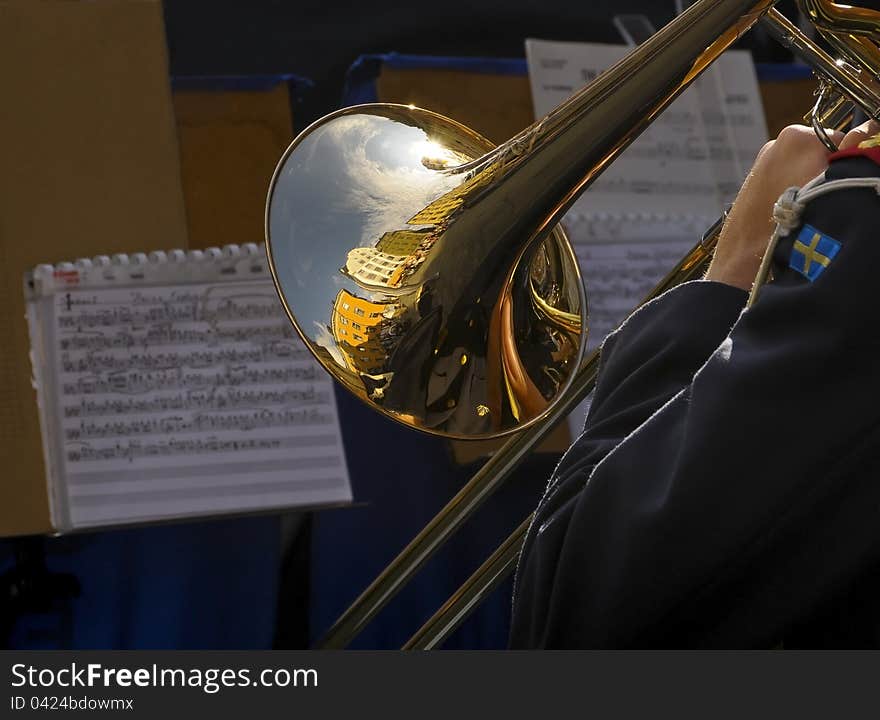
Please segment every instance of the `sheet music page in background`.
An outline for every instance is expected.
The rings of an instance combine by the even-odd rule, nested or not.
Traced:
[[[729,51],[684,93],[614,162],[569,211],[563,222],[578,255],[587,288],[590,316],[589,350],[595,349],[607,335],[678,261],[734,197],[757,152],[766,140],[766,126],[753,64],[746,51]],[[529,40],[525,43],[536,118],[548,113],[632,49],[626,46]],[[579,435],[587,407],[583,405],[568,418],[574,434]]]
[[[594,212],[623,213],[637,211],[650,214],[682,214],[699,213],[712,215],[719,206],[706,136],[702,129],[701,110],[698,96],[692,93],[684,93],[634,141],[575,204],[573,210],[580,213]],[[625,46],[527,40],[526,50],[532,94],[536,117],[542,117],[632,50]]]
[[[277,299],[271,280],[157,287],[80,289],[54,295],[55,371],[60,426],[59,453],[67,490],[67,508],[71,525],[77,527],[197,515],[351,501],[351,493],[331,379],[321,370],[293,331]]]
[[[732,163],[733,181],[722,192],[722,201],[725,205],[733,200],[759,152],[768,139],[768,131],[754,63],[749,51],[726,51],[715,66],[717,70],[708,76],[713,78],[723,101],[724,114],[723,118],[731,140],[731,146],[735,151],[736,161]]]

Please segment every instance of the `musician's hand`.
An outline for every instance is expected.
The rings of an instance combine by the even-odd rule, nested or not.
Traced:
[[[760,152],[732,207],[719,239],[706,279],[726,283],[748,291],[752,285],[775,226],[772,217],[773,204],[788,187],[803,185],[825,170],[829,153],[809,127],[796,125],[785,128],[776,139],[766,144]],[[828,130],[828,134],[835,143],[841,143],[844,137],[843,133]],[[853,134],[853,144],[860,142]]]
[[[839,150],[845,150],[856,146],[863,141],[868,139],[880,133],[880,124],[875,120],[870,120],[847,132],[839,146]]]

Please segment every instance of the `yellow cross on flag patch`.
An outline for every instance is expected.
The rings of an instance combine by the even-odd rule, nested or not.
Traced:
[[[811,282],[815,281],[829,265],[840,249],[840,243],[810,225],[804,225],[794,243],[790,258],[789,266],[806,277]]]

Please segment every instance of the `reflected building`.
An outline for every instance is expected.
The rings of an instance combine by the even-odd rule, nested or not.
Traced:
[[[464,205],[464,200],[457,191],[458,189],[442,196],[425,207],[407,221],[409,224],[422,225],[439,225],[455,214]]]
[[[461,185],[437,198],[411,217],[406,224],[421,227],[405,228],[385,232],[373,246],[351,248],[341,272],[369,293],[387,292],[396,299],[390,303],[374,302],[357,296],[346,290],[340,290],[333,303],[330,330],[349,370],[372,377],[389,374],[389,355],[413,327],[421,327],[428,334],[417,343],[421,348],[419,356],[423,361],[436,345],[436,339],[430,331],[438,320],[435,296],[422,276],[411,287],[407,283],[429,258],[435,246],[460,210],[470,198],[489,187],[500,165],[495,161],[475,173]]]
[[[425,229],[416,230],[402,229],[384,233],[375,246],[376,250],[388,255],[395,256],[408,256],[415,252],[418,248],[426,239],[429,235],[430,231]]]
[[[382,252],[374,247],[353,248],[347,255],[346,265],[340,270],[346,275],[363,286],[382,286],[394,288],[399,286],[407,256],[394,255]]]
[[[342,272],[367,290],[375,290],[379,288],[400,289],[405,283],[427,259],[445,228],[464,205],[467,197],[489,185],[496,173],[496,163],[475,174],[460,186],[431,202],[408,220],[406,224],[424,226],[417,229],[404,228],[386,232],[377,240],[375,246],[354,248],[348,252]]]
[[[388,355],[383,345],[382,324],[388,322],[386,315],[394,312],[395,304],[375,303],[356,296],[342,289],[336,296],[332,310],[330,330],[349,368],[356,372],[372,375],[383,373]]]
[[[502,164],[493,162],[478,171],[466,181],[433,201],[409,219],[407,223],[413,225],[441,225],[450,221],[453,217],[466,203],[471,195],[481,192],[489,186],[497,175]]]
[[[361,247],[352,249],[347,256],[345,266],[341,268],[341,272],[369,291],[380,287],[398,289],[404,286],[404,282],[425,260],[437,237],[431,229],[416,230],[402,229],[388,232],[380,238],[375,247]]]

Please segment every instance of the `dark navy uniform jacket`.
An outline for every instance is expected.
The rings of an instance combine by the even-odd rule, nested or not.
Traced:
[[[776,277],[747,311],[745,291],[707,280],[684,284],[643,307],[604,342],[598,383],[584,431],[564,457],[550,481],[527,537],[517,572],[511,636],[511,647],[601,648],[692,647],[743,648],[796,647],[880,647],[880,293],[880,199],[872,189],[847,189],[816,198],[806,209],[803,220],[841,247],[814,282],[788,266],[798,231],[781,240],[774,257]],[[825,179],[880,175],[880,165],[863,156],[832,161]]]

